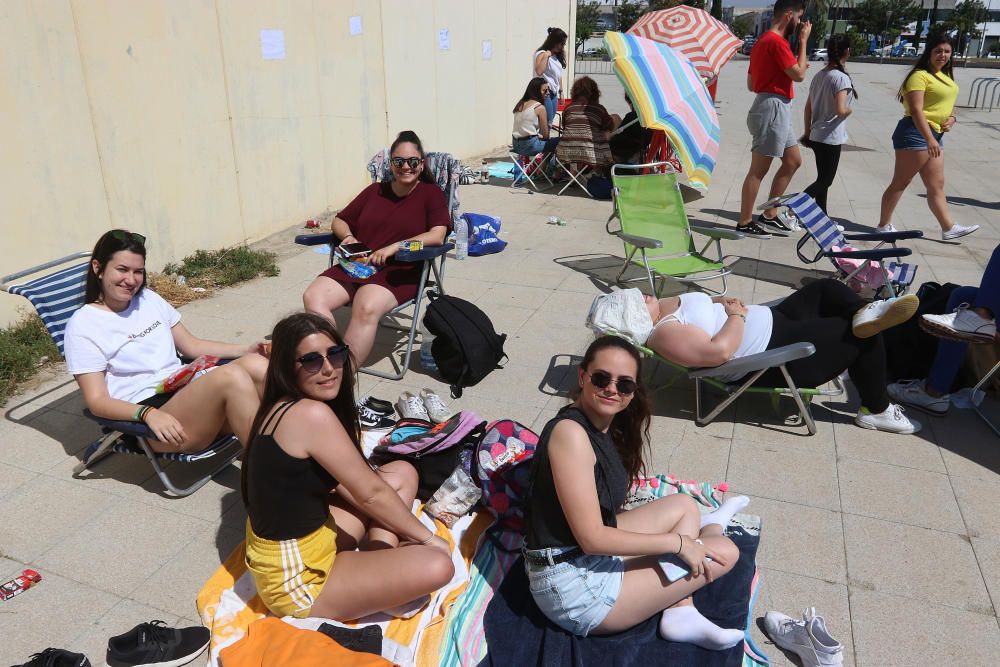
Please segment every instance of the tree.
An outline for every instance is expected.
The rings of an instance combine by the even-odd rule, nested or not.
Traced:
[[[966,0],[958,4],[948,19],[941,22],[941,27],[949,31],[956,31],[958,35],[958,42],[956,48],[956,54],[963,54],[967,39],[978,38],[981,34],[980,26],[988,17],[988,11],[982,0]]]
[[[577,4],[576,25],[576,51],[593,35],[596,29],[600,11],[597,4],[586,0],[578,0]]]
[[[621,32],[627,31],[644,13],[644,9],[638,0],[623,0],[616,8],[614,13],[616,29]]]
[[[897,36],[906,26],[910,22],[916,19],[921,12],[920,6],[912,0],[865,0],[855,7],[851,22],[855,29],[860,33],[870,35],[881,35],[886,32]]]
[[[753,26],[748,16],[745,13],[744,15],[736,16],[733,21],[732,26],[732,30],[735,35],[741,39],[752,32]]]
[[[722,4],[723,0],[714,0],[712,5],[710,14],[715,18],[721,21],[723,16],[723,9]]]
[[[812,29],[810,40],[811,44],[810,48],[824,47],[826,43],[827,27],[827,18],[829,11],[829,0],[815,0],[812,5],[807,7],[807,13],[811,16]]]

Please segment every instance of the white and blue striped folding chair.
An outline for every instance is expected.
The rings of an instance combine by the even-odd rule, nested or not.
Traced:
[[[797,244],[796,251],[799,258],[807,264],[814,263],[825,257],[836,267],[838,279],[845,283],[856,281],[873,290],[878,298],[889,298],[904,294],[914,281],[917,265],[897,261],[913,253],[910,249],[897,247],[896,241],[923,237],[923,233],[917,230],[885,233],[860,233],[844,234],[819,206],[811,196],[805,193],[789,195],[766,202],[762,207],[785,206],[797,217],[806,232]],[[848,272],[837,263],[836,258],[862,260],[858,268]],[[882,280],[875,284],[869,284],[863,277],[870,267],[875,267],[881,274]],[[877,243],[874,248],[843,250],[852,241],[872,241]],[[804,252],[811,240],[819,248],[811,257]]]
[[[74,477],[79,475],[98,461],[113,453],[144,455],[149,461],[165,488],[176,496],[184,496],[192,494],[239,457],[241,450],[238,440],[231,434],[220,437],[205,450],[189,453],[164,453],[154,452],[147,441],[154,439],[152,431],[143,423],[106,420],[84,410],[84,414],[98,424],[103,435],[84,449],[82,461],[73,469]],[[86,276],[91,262],[72,265],[23,282],[19,279],[41,274],[49,269],[62,266],[81,258],[90,258],[90,252],[80,252],[0,278],[0,289],[8,293],[25,297],[32,304],[61,353],[63,352],[65,327],[72,314],[84,305]],[[188,463],[210,459],[217,456],[221,457],[219,465],[186,486],[178,486],[166,473],[161,463],[168,461]]]

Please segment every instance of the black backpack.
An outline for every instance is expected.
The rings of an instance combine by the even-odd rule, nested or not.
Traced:
[[[501,361],[508,357],[503,350],[506,334],[497,334],[488,316],[474,304],[453,296],[432,294],[430,304],[424,317],[424,324],[429,332],[435,336],[432,345],[432,355],[442,378],[451,384],[451,398],[461,398],[463,388],[477,384],[494,369],[502,368]]]

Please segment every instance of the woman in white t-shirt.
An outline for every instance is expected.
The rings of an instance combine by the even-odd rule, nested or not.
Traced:
[[[561,28],[549,27],[546,39],[534,54],[532,77],[543,77],[549,83],[549,91],[544,101],[547,117],[547,121],[550,127],[557,110],[559,96],[561,92],[561,81],[566,65],[565,49],[568,36]]]
[[[192,335],[180,321],[180,313],[146,286],[145,237],[123,230],[105,232],[94,247],[86,283],[86,304],[68,320],[64,341],[67,366],[79,384],[86,406],[94,415],[112,420],[145,422],[158,439],[150,444],[156,451],[196,451],[207,447],[221,432],[233,432],[245,444],[258,405],[268,360],[262,355],[266,344],[236,345],[203,340]],[[157,385],[183,367],[176,353],[193,358],[205,355],[237,359],[201,375],[173,393],[157,393]]]
[[[856,425],[869,429],[900,433],[915,433],[921,428],[919,423],[906,417],[898,406],[891,403],[888,396],[885,347],[879,332],[908,320],[916,311],[919,301],[913,294],[888,301],[866,302],[844,284],[833,279],[820,279],[807,284],[774,306],[745,305],[739,299],[728,297],[711,298],[704,293],[693,292],[658,300],[645,296],[653,328],[646,341],[648,347],[669,360],[688,367],[717,367],[728,361],[799,342],[809,342],[815,346],[815,354],[788,363],[786,367],[796,386],[805,388],[818,387],[848,371],[861,399],[861,407],[855,419]],[[770,368],[758,380],[766,386],[785,386],[785,381],[780,368]],[[745,381],[747,377],[739,375],[722,378],[729,382]]]

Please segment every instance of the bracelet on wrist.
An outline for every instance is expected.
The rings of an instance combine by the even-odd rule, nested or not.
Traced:
[[[136,409],[132,416],[131,421],[138,422],[142,420],[140,418],[147,406],[142,405],[137,405]]]
[[[155,409],[151,406],[144,406],[144,407],[139,416],[139,421],[145,423],[148,415]]]
[[[728,315],[730,316],[729,317],[735,316],[740,317],[745,323],[746,321],[746,316],[740,313],[732,313]]]
[[[683,548],[683,535],[679,533],[678,532],[679,542],[679,546],[676,555],[678,555],[682,552]]]

